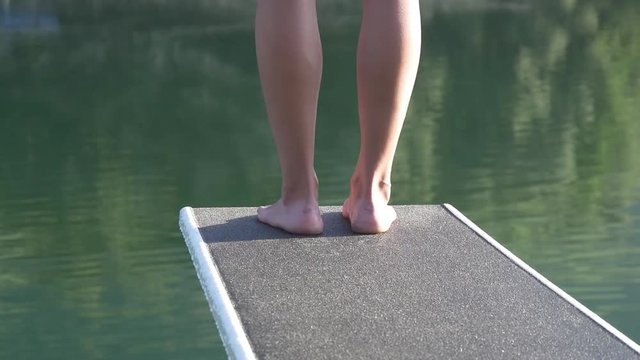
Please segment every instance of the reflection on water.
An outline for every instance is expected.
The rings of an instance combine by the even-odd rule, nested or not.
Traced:
[[[58,32],[0,30],[0,323],[0,358],[200,358],[224,354],[176,224],[179,206],[251,206],[275,200],[279,189],[278,164],[264,112],[254,55],[250,5],[243,2],[145,2],[129,5],[123,2],[43,2],[35,9],[31,3],[5,1],[16,12],[54,15],[59,21]],[[394,203],[452,203],[514,252],[632,338],[640,340],[640,103],[640,3],[630,0],[607,4],[595,1],[525,2],[460,2],[425,1],[425,41],[419,78],[394,167]],[[358,25],[357,6],[333,0],[320,6],[326,67],[319,111],[317,164],[324,204],[339,204],[345,195],[358,147],[354,62]]]

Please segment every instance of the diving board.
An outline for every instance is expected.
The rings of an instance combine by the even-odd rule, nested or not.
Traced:
[[[183,208],[180,213],[180,226],[229,357],[241,359],[292,359],[449,358],[640,359],[640,347],[512,254],[450,205],[394,206],[399,217],[387,234],[358,235],[351,232],[347,221],[342,218],[339,207],[322,207],[325,229],[323,235],[310,237],[292,235],[257,222],[254,208]]]

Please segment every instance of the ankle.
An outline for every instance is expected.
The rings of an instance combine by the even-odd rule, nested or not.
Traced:
[[[383,201],[385,204],[389,202],[391,195],[391,184],[390,179],[377,177],[362,177],[358,175],[354,175],[351,179],[351,193],[355,198],[373,203],[374,202]]]
[[[306,181],[302,181],[290,182],[283,184],[282,191],[282,200],[285,205],[296,203],[302,203],[310,205],[318,205],[318,193],[319,183],[315,173],[311,178]]]

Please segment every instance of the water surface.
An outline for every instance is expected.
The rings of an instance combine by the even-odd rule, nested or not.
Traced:
[[[275,201],[279,190],[278,162],[265,115],[255,63],[251,2],[80,1],[4,2],[0,25],[0,352],[0,358],[40,359],[93,358],[224,358],[224,352],[177,226],[177,210],[182,206],[252,206]],[[424,1],[424,44],[418,80],[394,165],[394,204],[451,203],[532,266],[636,341],[640,341],[640,41],[640,2],[557,1],[461,2]],[[358,6],[333,0],[320,5],[325,67],[318,117],[317,164],[323,205],[337,205],[344,199],[359,146],[354,68],[359,19]]]

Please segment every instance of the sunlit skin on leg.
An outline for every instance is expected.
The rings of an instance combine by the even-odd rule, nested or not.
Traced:
[[[391,194],[391,172],[393,159],[415,81],[419,61],[421,40],[421,27],[418,0],[363,0],[363,18],[358,46],[357,63],[357,78],[361,140],[359,158],[351,180],[351,190],[348,198],[343,205],[343,215],[350,220],[352,231],[360,233],[378,233],[387,231],[397,217],[395,210],[388,204]]]
[[[318,203],[318,182],[314,168],[314,152],[316,113],[322,70],[322,52],[314,0],[258,0],[256,21],[256,43],[259,71],[269,119],[280,161],[282,176],[282,196],[274,205],[258,208],[258,220],[296,234],[318,234],[323,231],[323,225]],[[357,72],[359,112],[361,133],[359,157],[351,181],[351,190],[341,212],[350,222],[352,230],[359,233],[378,233],[387,231],[398,216],[389,204],[391,193],[391,167],[417,72],[420,50],[420,17],[418,0],[363,0],[363,19],[358,46]]]
[[[318,203],[318,182],[314,168],[314,153],[316,114],[322,69],[322,53],[317,21],[315,0],[259,0],[257,4],[256,25],[256,47],[260,77],[268,115],[280,162],[282,177],[282,191],[280,199],[274,205],[258,208],[258,219],[268,224],[296,234],[318,234],[322,232],[323,225]]]

